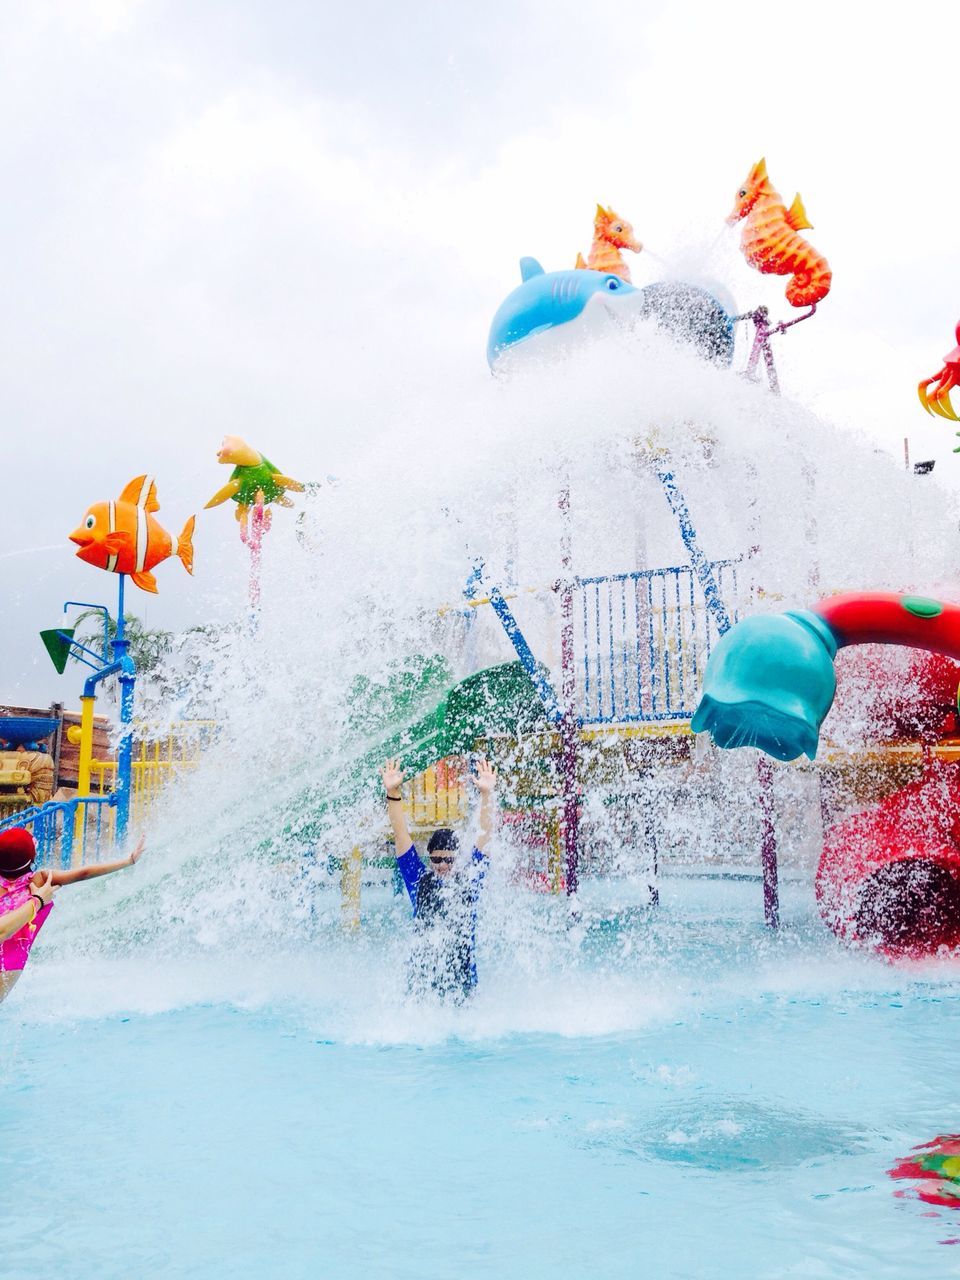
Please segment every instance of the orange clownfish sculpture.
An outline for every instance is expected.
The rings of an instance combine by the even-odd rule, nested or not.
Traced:
[[[621,256],[620,249],[626,249],[639,254],[644,246],[636,238],[631,224],[621,218],[611,209],[598,204],[594,224],[594,238],[586,262],[578,252],[574,269],[588,269],[616,275],[631,284],[630,269]]]
[[[157,585],[151,569],[172,555],[178,556],[189,573],[193,572],[193,553],[192,538],[196,517],[188,519],[179,538],[173,537],[152,517],[159,508],[152,476],[142,475],[130,481],[116,501],[100,502],[89,507],[80,525],[70,536],[70,540],[78,545],[77,555],[81,560],[106,571],[129,575],[134,583],[144,591],[157,593]]]
[[[825,297],[831,288],[832,273],[826,260],[797,233],[811,228],[799,193],[788,211],[768,178],[765,161],[761,159],[752,169],[738,192],[733,210],[727,219],[728,225],[746,219],[741,241],[741,248],[748,262],[762,273],[792,276],[785,290],[788,302],[795,307],[813,307]]]

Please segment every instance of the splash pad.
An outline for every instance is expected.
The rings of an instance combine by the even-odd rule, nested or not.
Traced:
[[[216,713],[221,736],[193,775],[161,797],[152,819],[152,855],[129,880],[59,907],[59,929],[11,1005],[6,1069],[38,1089],[55,1081],[68,1039],[87,1093],[109,1077],[135,1081],[58,1135],[30,1110],[32,1145],[16,1154],[15,1220],[51,1177],[84,1206],[90,1189],[70,1176],[94,1141],[109,1142],[114,1175],[130,1188],[124,1214],[109,1212],[109,1233],[141,1275],[199,1266],[260,1275],[281,1257],[289,1274],[310,1274],[320,1256],[335,1275],[561,1274],[752,1275],[870,1263],[870,1274],[910,1279],[936,1265],[942,1227],[919,1236],[908,1260],[884,1251],[896,1228],[879,1171],[914,1143],[915,1114],[950,1107],[948,1057],[958,992],[950,965],[908,971],[839,947],[816,913],[813,872],[823,833],[816,775],[777,763],[764,778],[752,753],[725,757],[687,731],[707,659],[731,624],[774,601],[802,608],[814,583],[889,581],[932,596],[951,571],[942,511],[913,504],[914,480],[788,402],[675,344],[649,315],[624,331],[472,390],[442,381],[412,409],[403,453],[379,443],[321,503],[303,498],[308,530],[278,521],[258,563],[258,613],[173,656],[171,669],[191,672],[191,706]],[[489,873],[478,943],[481,986],[466,1009],[411,1000],[402,980],[410,940],[408,913],[394,889],[375,765],[390,748],[426,767],[408,800],[423,833],[467,793],[450,757],[482,749],[501,769],[505,820]],[[779,850],[780,932],[765,928],[760,863],[772,828]],[[68,1222],[80,1274],[104,1275],[105,1261],[80,1209]],[[864,705],[840,697],[839,741],[863,743]],[[910,541],[879,540],[875,510],[910,527]],[[203,1230],[170,1238],[201,1198],[208,1209]],[[48,1241],[30,1241],[34,1271],[53,1264]],[[426,1188],[397,1214],[398,1187]],[[304,1210],[290,1221],[291,1186]]]

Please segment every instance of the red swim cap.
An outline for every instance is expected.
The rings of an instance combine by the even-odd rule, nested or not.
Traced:
[[[24,874],[30,870],[36,855],[36,844],[33,836],[26,828],[15,827],[0,832],[0,874],[9,879]]]

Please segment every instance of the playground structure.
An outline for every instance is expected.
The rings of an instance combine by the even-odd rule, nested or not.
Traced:
[[[833,663],[840,647],[870,643],[909,646],[951,659],[960,659],[960,607],[921,597],[878,593],[827,597],[808,610],[747,618],[727,634],[715,650],[705,676],[703,697],[691,724],[695,731],[708,730],[719,747],[756,746],[778,760],[789,761],[802,754],[816,758],[821,726],[833,703],[837,685]],[[942,754],[929,760],[924,777],[886,797],[878,806],[828,828],[815,884],[824,921],[843,938],[877,945],[891,953],[925,954],[960,944],[960,838],[955,819],[960,792],[956,764],[947,764]],[[937,672],[956,698],[957,668],[952,664]]]
[[[604,803],[633,805],[653,904],[657,899],[658,836],[636,781],[692,760],[694,731],[711,726],[720,746],[738,745],[740,729],[696,712],[703,670],[714,670],[741,617],[758,606],[752,544],[726,560],[708,557],[676,463],[668,449],[635,441],[636,464],[661,497],[662,512],[681,541],[688,562],[580,576],[572,555],[575,490],[561,478],[555,500],[560,517],[559,581],[534,590],[549,606],[558,645],[532,638],[515,600],[526,592],[476,561],[458,614],[468,631],[483,612],[515,657],[459,676],[428,656],[419,677],[350,691],[347,701],[357,722],[348,726],[341,762],[299,795],[283,827],[282,842],[304,854],[324,848],[341,817],[378,799],[377,767],[385,757],[400,757],[413,780],[406,802],[415,833],[462,821],[468,809],[463,760],[480,749],[497,763],[505,781],[504,822],[532,852],[528,884],[575,896],[584,867],[584,798],[602,793]],[[811,310],[795,319],[771,325],[765,306],[737,315],[700,285],[672,281],[636,288],[616,269],[547,272],[531,257],[521,260],[522,282],[494,316],[488,348],[489,363],[549,351],[548,339],[572,340],[628,318],[651,319],[674,340],[721,367],[733,363],[735,324],[752,320],[754,337],[744,373],[754,379],[762,357],[771,392],[780,393],[771,339],[812,315],[831,285],[828,264],[795,234],[806,224],[799,199],[786,211],[760,164],[741,192],[735,216],[746,218],[745,253],[760,270],[792,275],[787,301]],[[134,759],[132,715],[134,675],[123,633],[123,573],[119,556],[147,591],[153,589],[144,565],[184,551],[150,519],[157,502],[150,477],[137,477],[116,503],[97,505],[74,536],[85,559],[119,575],[118,626],[111,662],[99,659],[63,629],[44,634],[51,657],[72,652],[93,669],[82,698],[78,793],[0,818],[0,825],[31,824],[47,860],[82,861],[125,836],[130,820],[142,819],[166,782],[196,768],[210,739],[203,736],[192,755],[145,741]],[[270,528],[270,502],[289,505],[284,490],[302,488],[238,438],[228,437],[217,458],[236,467],[230,481],[206,505],[235,500],[242,539],[251,553],[250,603],[258,615],[263,534]],[[761,756],[756,771],[756,809],[760,817],[759,855],[765,922],[775,928],[779,920],[776,820],[771,767]],[[94,757],[92,747],[95,686],[114,675],[120,679],[120,737],[116,761]],[[359,924],[364,866],[383,863],[384,848],[369,842],[335,854],[340,861],[344,923]],[[122,504],[134,509],[125,543],[110,526],[92,551],[85,536]],[[782,261],[763,248],[781,222],[799,242]],[[769,716],[767,746],[782,761],[780,722]],[[810,756],[811,712],[795,739]],[[822,689],[814,712],[825,711],[833,694]],[[850,865],[842,846],[835,861]],[[140,546],[141,525],[150,537]]]
[[[0,716],[0,816],[27,806],[41,804],[50,799],[54,789],[54,760],[43,743],[56,731],[57,721],[45,717],[23,716]]]

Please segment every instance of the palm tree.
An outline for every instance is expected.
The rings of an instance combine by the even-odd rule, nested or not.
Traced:
[[[128,643],[128,651],[138,675],[145,675],[152,671],[170,651],[173,643],[173,634],[169,631],[148,629],[140,619],[133,615],[124,613],[125,637]],[[76,622],[78,633],[75,637],[78,642],[99,655],[105,663],[112,660],[112,643],[116,636],[116,619],[108,615],[105,638],[103,626],[103,615],[99,610],[87,609],[79,615]],[[83,628],[82,624],[96,619],[96,630]],[[80,657],[71,651],[70,658],[80,662]],[[103,646],[106,638],[106,651]]]

